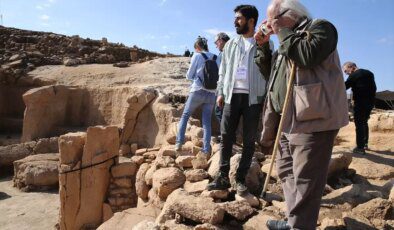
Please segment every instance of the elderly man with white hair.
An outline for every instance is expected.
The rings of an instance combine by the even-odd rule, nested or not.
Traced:
[[[269,220],[266,224],[269,229],[294,229],[311,230],[316,228],[321,199],[327,178],[327,172],[335,138],[340,128],[348,124],[348,115],[345,86],[342,74],[337,48],[338,35],[336,29],[330,22],[320,19],[311,19],[307,10],[298,0],[273,0],[267,9],[266,36],[260,31],[254,35],[258,45],[263,46],[269,39],[269,35],[276,34],[279,40],[279,47],[273,58],[271,71],[264,108],[263,123],[263,130],[261,138],[261,144],[268,149],[273,145],[281,116],[283,116],[283,125],[276,165],[278,175],[281,179],[287,208],[287,221],[279,220]],[[293,64],[295,67],[295,77],[292,94],[290,94],[288,110],[283,107],[287,91],[287,86]],[[257,55],[254,62],[262,64],[261,59]]]

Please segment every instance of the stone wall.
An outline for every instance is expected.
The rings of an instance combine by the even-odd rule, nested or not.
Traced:
[[[107,198],[107,192],[110,184],[111,174],[110,170],[112,166],[116,164],[119,148],[119,132],[116,126],[103,127],[98,126],[96,127],[89,127],[86,133],[72,133],[64,135],[59,138],[60,160],[60,172],[59,179],[61,208],[60,206],[59,226],[61,230],[72,229],[77,229],[96,228],[103,222],[103,205]]]
[[[26,106],[23,129],[22,142],[33,140],[43,137],[55,136],[64,134],[70,131],[83,130],[90,126],[101,125],[115,125],[123,129],[120,138],[122,144],[130,145],[134,143],[141,147],[150,147],[161,144],[166,141],[162,138],[166,135],[169,125],[173,122],[174,116],[179,116],[180,110],[173,108],[168,102],[168,97],[163,95],[157,96],[158,92],[151,89],[143,89],[123,86],[110,88],[78,88],[59,85],[54,86],[46,86],[30,90],[23,96]]]
[[[70,130],[77,129],[84,129],[85,127],[97,125],[117,125],[121,127],[124,121],[124,116],[128,107],[127,98],[131,95],[135,95],[137,92],[144,93],[144,91],[139,89],[126,87],[93,89],[69,87],[60,85],[54,86],[46,86],[30,90],[23,96],[26,106],[22,141],[32,140],[39,137],[56,135],[57,134],[63,134]]]

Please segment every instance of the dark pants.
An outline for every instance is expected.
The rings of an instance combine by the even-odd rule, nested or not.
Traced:
[[[232,155],[232,149],[234,141],[236,137],[236,132],[241,116],[243,117],[243,149],[241,158],[236,175],[236,180],[239,182],[245,182],[245,178],[249,170],[254,152],[256,136],[257,134],[259,120],[262,107],[261,104],[256,104],[249,106],[249,94],[233,94],[232,97],[231,104],[224,104],[223,113],[221,124],[221,129],[222,143],[221,147],[220,170],[221,174],[228,176],[230,168],[230,159]]]
[[[217,105],[216,103],[215,106],[215,110],[214,108],[215,116],[217,119],[219,123],[220,125],[221,123],[223,111],[223,109],[218,106]]]
[[[334,140],[339,130],[333,130],[327,131],[311,133],[289,134],[283,134],[280,141],[280,147],[276,164],[278,175],[281,180],[287,208],[287,213],[288,221],[292,229],[315,230],[319,212],[321,199],[327,179],[327,171],[333,148]]]
[[[368,145],[369,133],[368,121],[372,110],[373,106],[357,106],[357,104],[354,108],[354,119],[356,130],[356,138],[357,148],[365,149],[363,148]]]

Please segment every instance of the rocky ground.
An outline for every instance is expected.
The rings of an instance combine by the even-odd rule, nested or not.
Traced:
[[[341,222],[332,224],[332,221],[338,221],[343,219],[343,215],[351,216],[346,221],[353,221],[352,228],[347,229],[393,229],[393,220],[378,220],[379,214],[374,218],[368,216],[384,207],[384,201],[388,198],[390,189],[393,183],[394,169],[394,153],[393,132],[374,131],[374,123],[373,116],[370,140],[370,148],[365,155],[358,155],[354,154],[348,172],[354,170],[355,176],[343,175],[336,177],[340,179],[330,184],[339,188],[331,188],[333,192],[329,193],[325,198],[321,210],[320,224],[328,225],[341,226]],[[0,209],[4,214],[0,216],[0,224],[3,229],[53,229],[58,220],[59,204],[59,198],[57,191],[41,193],[37,192],[24,193],[13,187],[12,177],[2,177],[0,183]],[[135,229],[151,229],[145,226],[157,226],[153,223],[160,214],[159,206],[148,205],[139,198],[138,208],[133,208],[116,214],[114,218],[100,228],[103,229],[112,229],[114,222],[118,227],[113,229],[126,229],[130,226],[144,226],[146,227]],[[246,229],[265,229],[260,227],[250,228],[256,224],[260,224],[267,216],[267,210],[270,215],[278,218],[283,215],[283,202],[274,202],[273,206],[266,208],[265,215],[256,215],[250,218],[257,209],[250,209],[246,205],[244,212],[250,219],[244,227]],[[349,151],[355,144],[354,124],[350,123],[347,127],[342,128],[337,138],[339,145],[335,148]],[[181,225],[166,221],[166,227],[171,230],[171,223],[178,229],[188,229],[187,225]],[[178,191],[169,197],[177,195],[192,202],[187,194]],[[180,215],[176,222],[186,224],[196,223],[185,220]],[[359,213],[352,213],[354,207],[360,207]],[[215,229],[207,223],[207,228],[195,228],[198,229]],[[199,190],[198,186],[187,188],[193,190]],[[387,197],[382,200],[377,200],[373,197]],[[179,164],[189,164],[186,158],[183,163],[177,162]],[[369,200],[372,203],[360,206]],[[363,210],[368,214],[363,215],[359,214]],[[207,222],[214,223],[210,218]],[[235,230],[237,224],[233,222]],[[275,192],[274,186],[270,188]],[[172,174],[168,171],[165,175]],[[239,209],[237,213],[243,213]],[[137,193],[141,193],[137,188]]]

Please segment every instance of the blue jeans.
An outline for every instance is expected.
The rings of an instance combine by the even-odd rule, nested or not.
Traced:
[[[198,106],[202,106],[202,124],[204,132],[203,141],[203,147],[202,151],[205,153],[209,153],[211,150],[210,142],[211,140],[211,117],[212,113],[215,103],[216,98],[215,94],[201,89],[195,92],[191,92],[187,100],[181,119],[179,123],[178,132],[176,139],[176,144],[183,144],[185,140],[185,135],[188,119]]]

